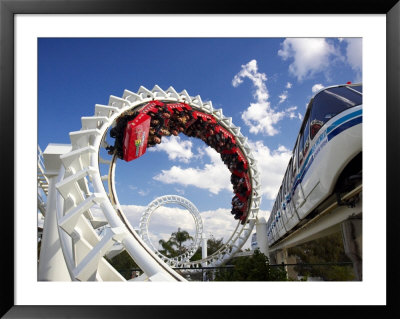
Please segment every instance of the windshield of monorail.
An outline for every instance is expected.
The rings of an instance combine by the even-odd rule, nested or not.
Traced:
[[[310,138],[313,139],[323,125],[332,118],[343,111],[349,108],[362,104],[362,95],[357,92],[362,93],[362,85],[355,85],[350,87],[345,86],[329,88],[318,93],[313,99],[309,123],[311,124],[310,134]]]

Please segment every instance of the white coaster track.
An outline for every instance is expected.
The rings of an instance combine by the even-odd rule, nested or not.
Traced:
[[[185,90],[178,94],[171,86],[165,91],[156,85],[151,91],[141,86],[137,93],[125,90],[122,98],[110,96],[108,105],[96,105],[94,117],[82,117],[82,127],[80,131],[70,132],[72,150],[60,157],[63,165],[59,172],[57,184],[56,213],[59,237],[66,265],[72,280],[85,281],[91,280],[106,281],[122,281],[126,280],[103,258],[116,241],[121,244],[144,272],[143,280],[156,281],[186,281],[156,254],[152,250],[133,229],[121,209],[113,187],[114,183],[115,160],[107,161],[100,158],[100,150],[107,146],[105,139],[109,129],[125,111],[138,109],[154,99],[166,102],[184,102],[190,105],[193,109],[213,115],[217,122],[235,136],[236,143],[246,157],[252,190],[245,224],[239,221],[230,238],[217,252],[203,260],[185,263],[186,267],[198,268],[200,265],[217,266],[224,264],[244,245],[250,235],[255,223],[261,200],[259,176],[255,160],[246,139],[240,132],[240,128],[232,124],[232,119],[223,115],[221,109],[214,109],[211,102],[202,102],[200,96],[191,97]],[[98,236],[95,229],[106,222],[109,227],[102,239]],[[104,164],[109,165],[108,176],[100,176],[100,167]],[[92,210],[101,210],[105,220],[94,217]],[[108,180],[108,193],[102,180]],[[179,263],[169,263],[173,266],[183,266]]]
[[[153,200],[146,208],[141,217],[139,227],[139,234],[148,246],[152,247],[153,251],[165,262],[169,265],[174,267],[178,267],[185,264],[196,252],[200,245],[203,232],[203,223],[199,212],[196,206],[186,198],[176,195],[164,195]],[[187,209],[187,210],[192,216],[194,220],[196,231],[195,236],[191,244],[183,254],[173,258],[169,258],[160,253],[154,246],[151,241],[149,235],[148,226],[152,215],[158,208],[170,203],[176,204]]]

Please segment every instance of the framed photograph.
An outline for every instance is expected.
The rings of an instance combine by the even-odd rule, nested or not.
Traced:
[[[278,316],[283,309],[289,315],[305,315],[310,311],[332,311],[341,316],[351,316],[368,311],[387,318],[399,312],[394,296],[395,276],[393,271],[396,218],[394,201],[394,184],[398,174],[399,151],[395,147],[399,133],[399,81],[400,5],[396,0],[379,3],[372,1],[327,1],[317,4],[312,1],[269,5],[251,1],[244,6],[205,1],[188,4],[180,1],[37,1],[0,1],[1,37],[1,97],[0,116],[2,135],[4,245],[2,263],[4,278],[1,314],[4,318],[121,317],[141,316],[146,318],[191,313],[203,316],[252,312],[258,306],[266,306],[261,310]],[[107,104],[110,96],[122,96],[125,90],[138,91],[140,84],[151,90],[154,85],[171,86],[212,102],[215,109],[223,107],[224,113],[242,121],[253,138],[259,162],[270,156],[270,165],[276,165],[294,145],[293,139],[268,146],[261,139],[271,138],[280,131],[298,130],[307,106],[287,102],[293,85],[307,97],[336,80],[340,64],[346,63],[348,74],[341,69],[341,78],[350,77],[349,81],[362,82],[367,106],[363,113],[363,162],[366,185],[363,189],[363,279],[358,282],[305,283],[299,282],[139,283],[134,286],[117,282],[78,282],[38,280],[37,253],[37,184],[37,147],[45,148],[48,143],[69,143],[69,132],[80,130],[80,121],[97,104]],[[205,157],[212,162],[213,156],[195,145],[180,140],[162,151],[148,149],[149,155],[160,154],[173,161],[175,170],[180,170],[181,179],[159,164],[159,174],[152,176],[154,189],[160,185],[174,185],[174,193],[188,194],[187,184],[208,190],[211,195],[197,198],[202,210],[217,219],[216,208],[207,206],[207,199],[224,198],[224,184],[206,185],[200,181],[186,184],[185,178],[195,180],[202,177],[201,167],[193,176],[187,161],[196,159],[199,166]],[[132,193],[143,200],[137,205],[145,207],[155,196],[146,185],[128,184]],[[302,46],[323,46],[324,55],[302,56],[295,40],[305,38],[319,41],[302,42]],[[362,59],[354,59],[350,39],[361,39],[357,45],[362,46]],[[281,107],[259,110],[256,106],[268,101]],[[210,174],[219,175],[219,167],[205,164]],[[274,60],[285,62],[284,69],[272,66]],[[249,96],[239,102],[239,92],[247,91]],[[266,202],[276,197],[264,189]],[[173,83],[168,84],[167,74],[174,74]],[[214,232],[221,237],[226,235],[215,227]],[[308,77],[314,79],[313,87],[306,81]],[[235,109],[235,101],[242,106]],[[224,100],[217,96],[228,95]]]

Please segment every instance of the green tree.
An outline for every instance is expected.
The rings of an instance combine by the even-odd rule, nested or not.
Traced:
[[[223,238],[218,239],[214,238],[215,237],[211,235],[211,236],[207,241],[207,256],[209,256],[213,254],[219,249],[222,247],[223,243]],[[196,252],[191,258],[190,260],[192,261],[196,261],[202,259],[202,247],[199,247]]]
[[[131,269],[140,269],[139,267],[131,257],[126,250],[122,251],[122,252],[111,259],[106,258],[106,259],[125,279],[130,279],[131,277]]]
[[[346,256],[343,245],[341,233],[339,232],[333,234],[289,249],[288,251],[289,255],[295,255],[300,263],[309,264],[324,264],[333,263],[350,262],[350,259]],[[295,270],[302,276],[319,277],[326,281],[348,281],[354,279],[354,272],[351,265],[317,265],[313,266],[295,266]]]
[[[212,235],[211,236],[207,241],[207,253],[208,255],[212,255],[213,254],[223,246],[223,238],[217,239]]]
[[[185,246],[183,245],[184,243],[185,242],[189,240],[193,240],[193,238],[187,231],[179,229],[178,227],[178,231],[172,233],[170,238],[169,241],[169,243],[170,241],[172,246],[175,246],[179,254],[182,254],[187,250]]]
[[[169,257],[175,257],[179,255],[179,253],[174,249],[173,244],[171,241],[171,240],[166,241],[160,238],[159,243],[163,249],[159,250],[162,255]]]
[[[235,258],[231,261],[231,265],[234,265],[233,269],[229,269],[224,268],[218,269],[216,274],[215,281],[287,281],[287,276],[286,272],[284,268],[279,266],[277,267],[270,267],[268,257],[266,256],[257,249],[254,252],[252,256]]]
[[[159,240],[159,244],[161,245],[162,249],[159,249],[159,252],[165,256],[170,257],[175,257],[180,255],[186,252],[187,248],[184,244],[186,241],[193,240],[193,238],[187,231],[183,230],[182,231],[179,227],[177,231],[172,233],[170,237],[167,241],[163,240],[164,239]]]

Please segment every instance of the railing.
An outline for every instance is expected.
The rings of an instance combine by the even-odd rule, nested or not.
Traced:
[[[290,264],[269,264],[270,267],[278,268],[282,268],[282,271],[287,272],[287,281],[356,281],[353,269],[353,262],[334,262],[326,263],[316,263],[312,264],[308,263]],[[230,272],[234,270],[235,266],[233,265],[224,265],[226,266],[214,267],[202,267],[196,268],[196,272],[191,273],[185,272],[184,277],[191,281],[213,281],[215,278],[215,274],[217,271]],[[118,270],[122,276],[129,280],[139,276],[143,272],[138,268],[128,269]],[[193,268],[184,268],[172,268],[177,271],[184,270],[193,270]]]
[[[41,188],[46,196],[48,195],[48,180],[46,176],[45,175],[45,167],[43,159],[43,153],[38,144],[38,148],[37,150],[38,152],[37,157],[38,155],[37,170],[38,168],[37,172],[38,188]]]
[[[48,186],[49,186],[47,177],[45,175],[45,168],[43,158],[43,153],[38,144],[37,153],[37,183],[38,188],[37,189],[37,196],[38,210],[42,213],[43,217],[45,215],[46,207],[46,198],[48,194]]]

